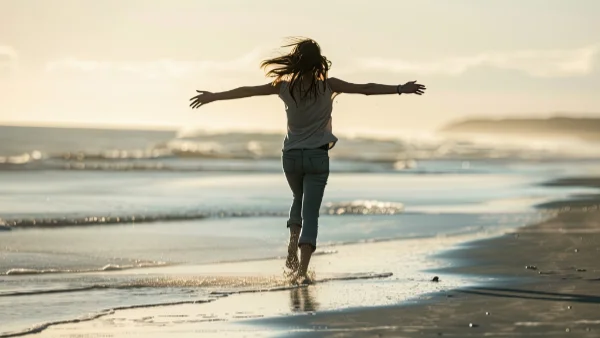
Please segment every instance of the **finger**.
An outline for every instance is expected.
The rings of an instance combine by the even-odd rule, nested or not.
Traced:
[[[200,95],[196,95],[198,96],[195,96],[191,98],[190,97],[190,102],[191,100],[195,100],[199,99]]]
[[[204,91],[197,90],[195,91],[201,94],[195,96],[190,99],[191,100],[195,98],[198,98],[203,95],[207,93],[208,92]]]

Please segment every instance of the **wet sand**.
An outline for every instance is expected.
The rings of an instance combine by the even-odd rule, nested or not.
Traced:
[[[199,299],[191,293],[188,303],[161,304],[113,310],[108,309],[90,320],[75,320],[42,328],[40,337],[92,337],[101,336],[124,337],[136,336],[153,337],[217,337],[277,336],[294,332],[305,332],[301,327],[282,327],[255,321],[253,319],[308,317],[332,311],[342,311],[351,308],[387,306],[429,298],[428,294],[445,292],[474,282],[459,276],[446,276],[443,283],[431,283],[432,273],[420,269],[444,266],[445,259],[431,257],[431,255],[466,241],[485,238],[491,234],[480,233],[467,235],[354,244],[337,246],[334,251],[316,255],[311,263],[317,283],[307,287],[290,287],[283,275],[283,259],[201,265],[184,265],[123,271],[115,271],[112,275],[116,277],[121,274],[139,274],[139,292],[144,292],[143,287],[184,287],[196,286],[213,292],[209,298]],[[221,288],[240,288],[240,293],[228,294],[219,292]]]
[[[561,208],[556,217],[538,224],[523,227],[516,232],[491,239],[471,243],[444,255],[454,261],[456,265],[441,272],[506,278],[504,284],[466,288],[438,294],[428,302],[412,306],[401,306],[318,314],[312,317],[285,318],[269,320],[270,324],[307,329],[328,327],[316,330],[309,336],[320,337],[466,337],[475,336],[498,337],[600,337],[600,212],[598,208],[600,198],[596,197],[592,203],[590,198],[586,198],[586,203],[574,202],[563,202],[553,205]],[[598,187],[599,179],[587,179],[587,183],[577,179],[577,183]]]
[[[409,283],[325,283],[285,291],[234,295],[204,304],[190,304],[119,311],[95,320],[51,327],[41,333],[42,337],[142,336],[147,337],[272,337],[466,337],[475,336],[498,337],[600,337],[600,223],[599,198],[588,197],[586,204],[564,202],[543,206],[557,208],[555,217],[491,239],[474,241],[432,259],[449,260],[452,264],[442,270],[420,274]],[[376,264],[382,257],[392,255],[396,242],[344,247],[336,254],[315,257],[315,270],[327,271],[331,275],[349,268],[353,260],[368,257],[374,272],[383,272],[385,264]],[[416,301],[407,302],[411,294],[398,289],[417,284],[421,290],[434,285],[429,297],[417,297]],[[267,274],[277,274],[275,262],[263,262],[254,267]],[[362,299],[368,300],[389,295],[393,291],[398,292],[389,301],[378,304],[361,303]],[[477,287],[460,288],[460,277],[480,281]],[[355,299],[350,308],[340,309],[335,300]],[[590,178],[576,184],[597,185],[600,180]],[[436,274],[442,279],[438,284],[427,279]]]

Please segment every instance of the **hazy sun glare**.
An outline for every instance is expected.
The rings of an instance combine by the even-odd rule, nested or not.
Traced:
[[[334,128],[341,132],[397,132],[401,130],[429,130],[466,115],[501,116],[528,115],[539,116],[562,112],[566,115],[592,115],[600,111],[598,58],[600,22],[594,16],[600,11],[600,2],[592,0],[566,1],[493,1],[460,0],[445,2],[431,0],[415,1],[304,1],[301,6],[272,0],[174,1],[3,0],[0,5],[0,124],[48,124],[132,126],[283,131],[285,121],[281,103],[274,97],[211,104],[198,111],[189,111],[188,100],[196,89],[215,91],[267,81],[258,66],[262,57],[273,55],[286,36],[301,35],[317,39],[333,63],[331,75],[358,82],[378,82],[394,84],[416,79],[429,86],[425,97],[377,97],[339,96],[335,107]]]

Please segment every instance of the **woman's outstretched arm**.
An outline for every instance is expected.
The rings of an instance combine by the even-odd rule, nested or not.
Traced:
[[[335,78],[330,78],[328,80],[333,92],[340,93],[360,94],[367,95],[375,95],[398,94],[413,94],[422,95],[426,89],[424,85],[419,84],[414,81],[408,82],[403,85],[388,85],[372,83],[362,84],[357,84],[348,82]]]
[[[196,90],[199,94],[191,98],[190,108],[198,108],[203,105],[216,101],[237,99],[255,96],[271,95],[279,93],[279,86],[268,82],[268,84],[256,86],[246,86],[226,91],[214,93],[206,91]]]

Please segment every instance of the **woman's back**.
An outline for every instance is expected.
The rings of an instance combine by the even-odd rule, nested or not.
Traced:
[[[279,95],[285,105],[287,117],[287,133],[284,143],[283,150],[300,149],[314,149],[326,145],[337,142],[337,138],[332,133],[332,103],[333,93],[329,84],[325,81],[319,81],[317,84],[318,90],[314,93],[306,95],[297,88],[294,88],[294,96],[293,98],[289,88],[290,83],[286,81],[282,81],[280,86]]]
[[[262,62],[261,67],[270,69],[266,74],[274,80],[260,86],[247,86],[224,92],[212,93],[205,91],[198,91],[199,95],[192,98],[191,108],[197,108],[212,101],[234,99],[246,97],[278,94],[285,104],[287,119],[287,134],[283,145],[282,168],[293,195],[293,200],[287,225],[290,232],[290,237],[285,265],[294,272],[293,281],[303,277],[303,283],[310,280],[306,274],[312,254],[316,250],[320,210],[329,175],[329,151],[338,140],[332,133],[332,103],[335,93],[349,93],[371,95],[413,93],[421,96],[426,88],[412,80],[404,85],[360,84],[352,84],[336,78],[329,78],[328,73],[331,63],[321,52],[319,45],[312,39],[302,39],[287,47],[293,47],[291,52]],[[298,249],[302,256],[298,259]]]

